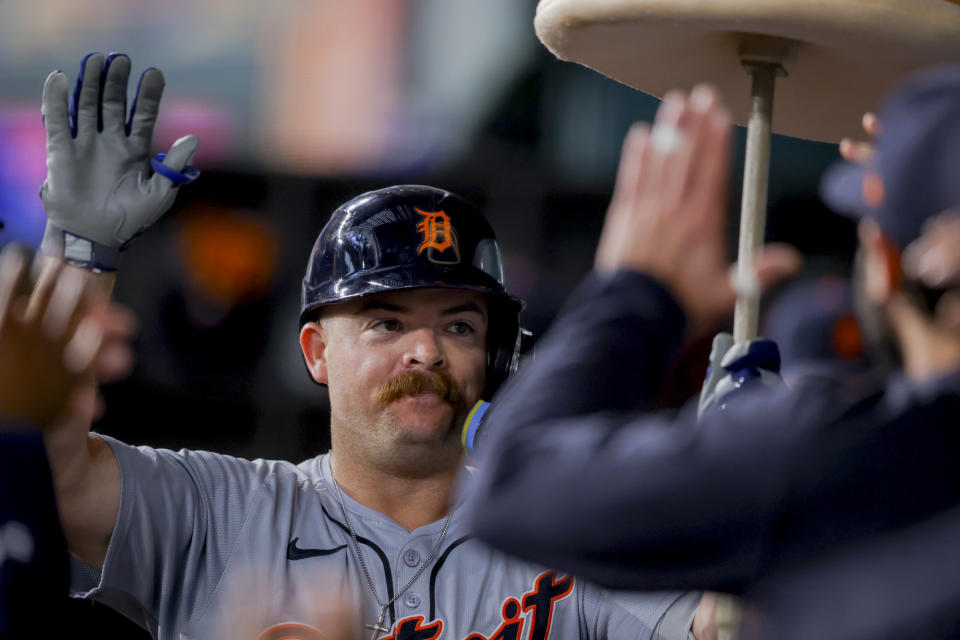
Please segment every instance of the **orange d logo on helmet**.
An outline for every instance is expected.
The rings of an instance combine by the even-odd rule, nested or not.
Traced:
[[[415,207],[415,211],[424,218],[417,225],[417,229],[422,235],[422,240],[418,247],[418,254],[428,251],[427,257],[432,262],[439,264],[455,264],[460,262],[459,250],[456,240],[456,233],[453,228],[449,216],[443,211],[424,211]],[[448,250],[452,250],[454,255],[450,258],[442,260],[439,255]]]

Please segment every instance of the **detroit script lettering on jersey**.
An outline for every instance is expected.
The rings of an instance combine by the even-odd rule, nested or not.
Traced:
[[[502,623],[490,636],[475,633],[470,635],[464,640],[519,640],[523,632],[525,621],[530,629],[529,640],[546,640],[550,637],[552,617],[556,602],[569,596],[573,592],[574,579],[571,575],[557,580],[557,573],[549,570],[537,577],[532,591],[525,593],[519,603],[515,598],[507,598],[502,605],[501,613]],[[520,609],[529,615],[524,619],[520,614]]]
[[[132,595],[130,599],[108,599],[108,604],[147,627],[154,639],[259,637],[263,640],[318,640],[331,637],[330,630],[347,630],[367,640],[380,613],[353,548],[349,528],[341,519],[328,453],[294,464],[285,461],[247,460],[201,451],[174,451],[126,445],[103,435],[117,456],[125,481],[117,527],[126,533],[111,540],[111,553],[126,560],[106,564],[99,582],[79,575],[72,593],[96,598],[111,591],[97,587],[100,583]],[[459,505],[454,508],[447,543],[427,571],[420,570],[442,532],[443,520],[411,532],[381,514],[344,495],[345,507],[358,515],[353,521],[360,544],[364,545],[376,592],[389,599],[416,574],[420,575],[380,620],[380,640],[423,638],[443,640],[550,640],[648,637],[679,596],[670,592],[635,594],[614,593],[535,564],[501,554],[472,539],[464,528]],[[225,505],[228,518],[210,505]]]
[[[487,635],[477,632],[471,633],[461,640],[521,640],[525,629],[529,629],[528,640],[549,640],[551,633],[551,625],[555,604],[573,593],[574,580],[572,576],[558,577],[555,571],[547,571],[537,577],[532,589],[519,598],[509,597],[503,602],[500,613],[501,623]],[[426,623],[424,616],[418,615],[401,619],[396,623],[391,634],[381,640],[441,640],[443,636],[444,620],[436,620]],[[260,635],[258,640],[276,640],[281,637],[285,640],[314,640],[322,636],[319,631],[306,625],[290,623],[270,627]]]

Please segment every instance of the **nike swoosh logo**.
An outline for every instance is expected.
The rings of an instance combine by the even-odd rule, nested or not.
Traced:
[[[298,537],[290,541],[287,548],[287,556],[288,560],[300,560],[313,557],[330,555],[347,548],[346,544],[337,547],[332,549],[302,549],[297,546]]]

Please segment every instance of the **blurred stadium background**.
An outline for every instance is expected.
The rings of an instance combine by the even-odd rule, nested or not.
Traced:
[[[157,152],[185,133],[199,134],[201,179],[181,192],[174,210],[134,244],[120,273],[115,296],[136,311],[141,323],[134,376],[106,390],[107,413],[95,428],[132,443],[210,449],[241,456],[302,460],[328,448],[326,392],[308,379],[297,345],[299,284],[313,240],[334,207],[360,192],[396,183],[423,183],[451,189],[482,205],[504,247],[508,288],[528,301],[523,324],[541,334],[568,292],[588,270],[612,185],[622,137],[633,120],[652,118],[658,101],[581,67],[557,61],[538,43],[532,28],[536,0],[176,0],[150,3],[119,0],[8,0],[0,3],[0,217],[7,224],[0,240],[38,246],[45,220],[37,192],[45,174],[40,98],[44,77],[56,68],[74,77],[80,58],[89,51],[128,52],[136,75],[148,65],[160,68],[168,79],[156,137]],[[767,239],[793,243],[809,257],[808,279],[849,266],[855,236],[853,224],[826,211],[815,193],[820,172],[838,157],[836,146],[774,136]],[[663,405],[676,404],[698,387],[708,349],[706,343],[692,346],[663,391]],[[104,637],[147,637],[108,610],[76,602],[77,623]],[[731,176],[731,249],[735,247],[740,173]],[[736,166],[742,166],[743,130],[739,130]]]

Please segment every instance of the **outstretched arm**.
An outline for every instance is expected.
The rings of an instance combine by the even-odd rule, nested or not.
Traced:
[[[109,303],[105,295],[73,270],[66,270],[54,260],[48,264],[48,286],[31,300],[26,254],[13,246],[8,246],[0,256],[0,420],[25,428],[40,429],[48,442],[58,440],[56,434],[61,425],[83,419],[93,413],[96,397],[90,380],[95,376],[105,380],[121,376],[129,370],[132,358],[128,342],[133,329],[133,321],[128,311]],[[92,520],[113,517],[108,508],[112,498],[108,485],[101,494],[90,494],[82,505],[70,504],[61,513],[61,521],[72,520],[72,510],[82,507],[87,510],[86,517]]]
[[[761,551],[762,517],[771,510],[783,470],[775,464],[783,450],[774,430],[759,434],[727,413],[701,429],[694,409],[674,416],[648,414],[629,403],[652,395],[673,351],[683,339],[685,322],[694,330],[708,326],[734,306],[735,294],[728,280],[729,262],[725,252],[725,215],[731,128],[729,117],[710,90],[701,86],[689,97],[672,93],[665,98],[652,129],[635,125],[625,141],[617,183],[597,253],[596,268],[571,297],[532,362],[493,403],[487,423],[487,441],[479,459],[480,477],[474,497],[473,527],[478,536],[493,545],[611,586],[639,588],[737,588],[755,572]],[[770,251],[755,261],[761,282],[767,282],[797,266],[794,252]],[[769,438],[765,447],[740,447],[737,442]]]
[[[198,172],[188,165],[198,148],[198,138],[189,135],[176,141],[165,156],[151,156],[151,145],[164,83],[162,72],[148,68],[140,77],[134,101],[128,112],[126,99],[131,60],[124,54],[94,54],[84,57],[73,93],[69,96],[67,78],[61,71],[50,74],[44,86],[42,111],[46,130],[47,176],[40,193],[49,220],[41,248],[48,260],[30,303],[32,308],[40,307],[62,279],[74,278],[109,293],[123,253],[133,240],[172,205],[178,186],[194,179]],[[71,551],[93,567],[102,565],[119,505],[120,484],[118,466],[110,449],[100,438],[88,434],[94,410],[75,412],[44,430],[65,532]],[[87,397],[95,397],[96,381],[91,377],[85,383]]]

